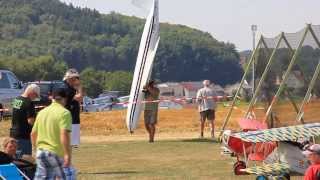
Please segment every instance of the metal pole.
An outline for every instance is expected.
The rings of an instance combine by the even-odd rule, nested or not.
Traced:
[[[298,113],[297,116],[296,120],[301,123],[304,123],[303,119],[302,119],[304,114],[303,110],[305,105],[309,100],[309,98],[314,87],[317,79],[320,73],[320,58],[314,74],[311,81],[306,94],[303,100]],[[315,34],[310,24],[310,29],[309,29],[315,41],[319,48],[320,48],[320,44],[319,40]]]
[[[222,127],[220,131],[219,137],[221,137],[224,130],[230,118],[232,113],[237,99],[243,85],[246,77],[249,71],[254,58],[256,56],[256,52],[257,54],[259,48],[256,48],[253,53],[248,63],[242,78],[240,82],[239,86],[233,99],[231,106],[227,115],[223,123]],[[261,41],[262,38],[260,38],[258,43],[258,47],[260,45]]]
[[[253,59],[252,68],[252,95],[253,95],[255,91],[254,92],[255,86],[255,59]],[[255,36],[256,38],[257,25],[251,25],[252,34],[253,38],[253,46],[252,53],[255,49],[255,40],[256,42]]]
[[[304,124],[304,122],[302,118],[304,114],[304,110],[303,110],[306,103],[307,101],[308,103],[309,98],[314,87],[316,81],[320,72],[320,58],[314,74],[311,81],[306,94],[303,100],[299,110],[297,116],[296,120],[301,123]]]
[[[279,88],[277,92],[273,98],[273,99],[266,113],[265,117],[268,117],[270,113],[272,110],[274,104],[277,100],[280,95],[285,87],[286,83],[287,80],[291,72],[291,70],[297,59],[301,49],[303,45],[303,43],[306,37],[308,32],[310,29],[310,24],[308,24],[308,26],[306,28],[302,38],[297,49],[294,54],[290,62],[286,72],[285,72],[283,80],[281,83]]]

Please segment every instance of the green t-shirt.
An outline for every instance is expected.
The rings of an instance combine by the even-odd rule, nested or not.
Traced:
[[[37,144],[37,149],[41,149],[49,151],[54,153],[61,157],[63,157],[64,153],[63,152],[63,147],[60,138],[61,130],[66,130],[71,131],[72,120],[70,112],[61,105],[53,101],[53,103],[38,113],[35,123],[33,127],[32,132],[37,132],[37,139],[36,146]]]
[[[158,100],[159,98],[159,94],[160,92],[158,88],[154,87],[154,94],[149,93],[151,92],[145,93],[145,100],[147,101],[151,101]],[[158,104],[160,103],[156,102],[147,102],[149,103],[145,103],[145,110],[153,111],[157,111],[158,109]]]

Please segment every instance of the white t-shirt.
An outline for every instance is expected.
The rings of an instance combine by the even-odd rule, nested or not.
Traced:
[[[213,98],[216,95],[214,91],[208,87],[201,88],[203,89],[198,90],[197,95],[197,101],[199,105],[199,112],[205,111],[208,110],[215,110],[216,106],[216,104]]]

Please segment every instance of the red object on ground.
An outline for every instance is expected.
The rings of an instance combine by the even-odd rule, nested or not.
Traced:
[[[277,146],[276,142],[258,143],[246,142],[236,137],[230,136],[228,141],[228,145],[230,149],[234,152],[237,157],[242,157],[245,155],[247,156],[249,160],[258,161],[263,161],[267,156],[273,152],[273,151]],[[238,122],[241,128],[244,132],[249,131],[261,130],[266,129],[268,128],[266,123],[263,123],[257,120],[248,119],[244,118],[240,118]]]
[[[245,131],[252,130],[250,131],[255,130],[259,130],[268,129],[268,127],[266,123],[260,122],[261,121],[246,118],[243,118],[239,119],[238,123],[241,129],[243,129]]]

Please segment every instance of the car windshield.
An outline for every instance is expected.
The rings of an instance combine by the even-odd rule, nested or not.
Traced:
[[[51,92],[50,85],[51,84],[38,84],[38,85],[40,88],[40,94],[43,95],[47,95]]]
[[[65,85],[64,84],[63,82],[55,82],[53,86],[55,87],[53,88],[61,88]]]
[[[7,74],[5,73],[0,72],[0,88],[11,88],[10,85],[10,84]]]
[[[42,82],[36,84],[40,87],[40,94],[43,95],[49,95],[52,91],[53,89],[63,87],[63,82],[59,82],[47,83],[40,83]]]

